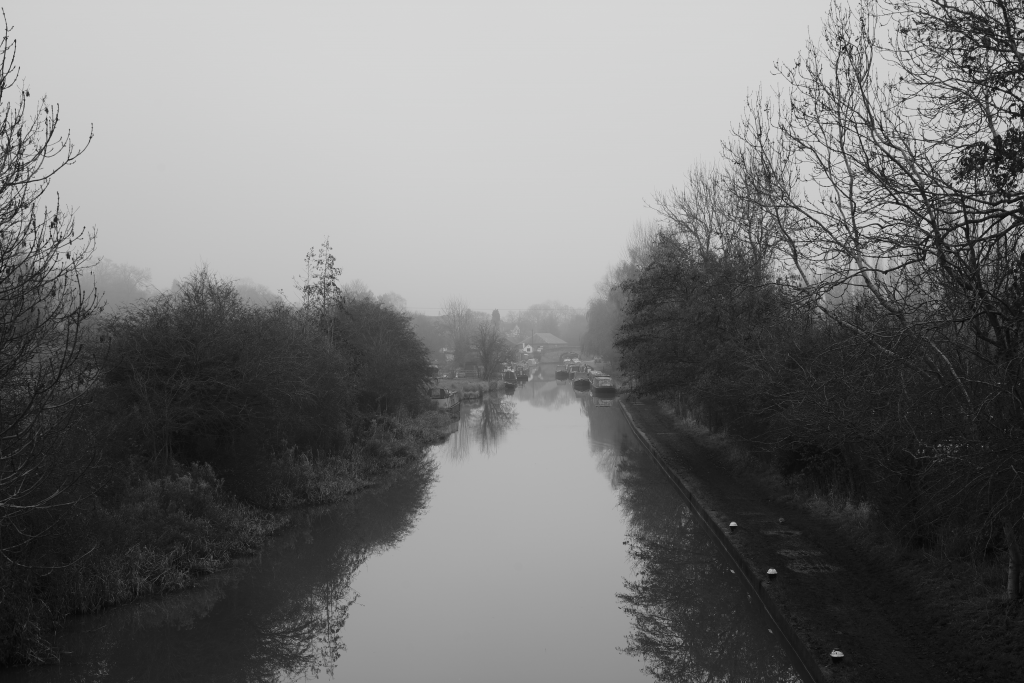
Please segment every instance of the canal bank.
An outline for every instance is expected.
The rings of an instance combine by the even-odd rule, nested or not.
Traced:
[[[575,391],[565,382],[534,379],[511,393],[462,403],[456,431],[429,452],[425,466],[407,471],[390,484],[357,492],[321,514],[302,516],[247,565],[214,577],[206,587],[143,601],[82,620],[65,634],[61,664],[9,673],[15,683],[114,683],[118,681],[319,680],[490,682],[544,681],[800,683],[775,628],[725,555],[637,439],[614,401]]]
[[[693,506],[697,517],[703,520],[712,536],[718,538],[751,583],[788,639],[797,657],[806,663],[811,680],[846,681],[939,681],[1004,680],[967,667],[953,627],[931,608],[907,578],[855,543],[838,526],[776,496],[755,478],[735,472],[717,452],[698,443],[661,410],[655,401],[620,398],[619,404],[636,434]],[[828,656],[835,648],[845,653],[843,664],[833,664]],[[769,582],[767,573],[770,568],[777,570],[777,578]],[[729,532],[733,521],[737,531]]]

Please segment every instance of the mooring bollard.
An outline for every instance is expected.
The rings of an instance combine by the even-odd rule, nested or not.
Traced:
[[[730,522],[729,527],[730,533],[736,533],[736,532],[738,528],[738,524],[735,522]]]
[[[776,569],[770,567],[767,571],[767,576],[770,581],[774,581],[776,578],[778,573]]]
[[[839,665],[842,663],[844,658],[844,654],[839,650],[835,649],[830,654],[831,659],[834,665]]]

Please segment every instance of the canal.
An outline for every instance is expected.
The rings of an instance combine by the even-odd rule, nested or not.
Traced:
[[[724,554],[690,516],[683,500],[636,442],[615,402],[576,393],[565,383],[535,379],[503,398],[463,404],[457,431],[432,451],[428,464],[380,489],[366,492],[328,511],[306,516],[249,565],[212,578],[199,589],[118,609],[78,622],[64,638],[65,663],[8,676],[17,681],[461,681],[800,681],[778,637]]]

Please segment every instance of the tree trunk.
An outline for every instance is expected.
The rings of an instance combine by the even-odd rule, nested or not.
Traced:
[[[1006,591],[1007,599],[1013,601],[1019,599],[1021,594],[1020,588],[1021,570],[1021,551],[1020,542],[1012,521],[1004,519],[1004,531],[1008,552],[1008,571]]]

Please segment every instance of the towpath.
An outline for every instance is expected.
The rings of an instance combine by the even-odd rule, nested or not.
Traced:
[[[827,681],[888,681],[937,683],[942,681],[1003,680],[999,672],[980,673],[964,661],[971,656],[959,650],[952,628],[941,626],[943,619],[915,591],[911,581],[852,543],[834,525],[796,506],[777,499],[756,480],[736,473],[713,452],[679,430],[655,403],[624,398],[619,402],[641,438],[691,495],[709,525],[717,526],[719,538],[732,546],[735,558],[783,621],[782,628],[800,641],[796,646],[797,655],[810,658],[811,677]],[[829,654],[835,648],[846,654],[841,666],[832,665]],[[778,571],[777,579],[769,582],[765,574],[770,567]],[[739,525],[736,533],[727,531],[734,520]]]

